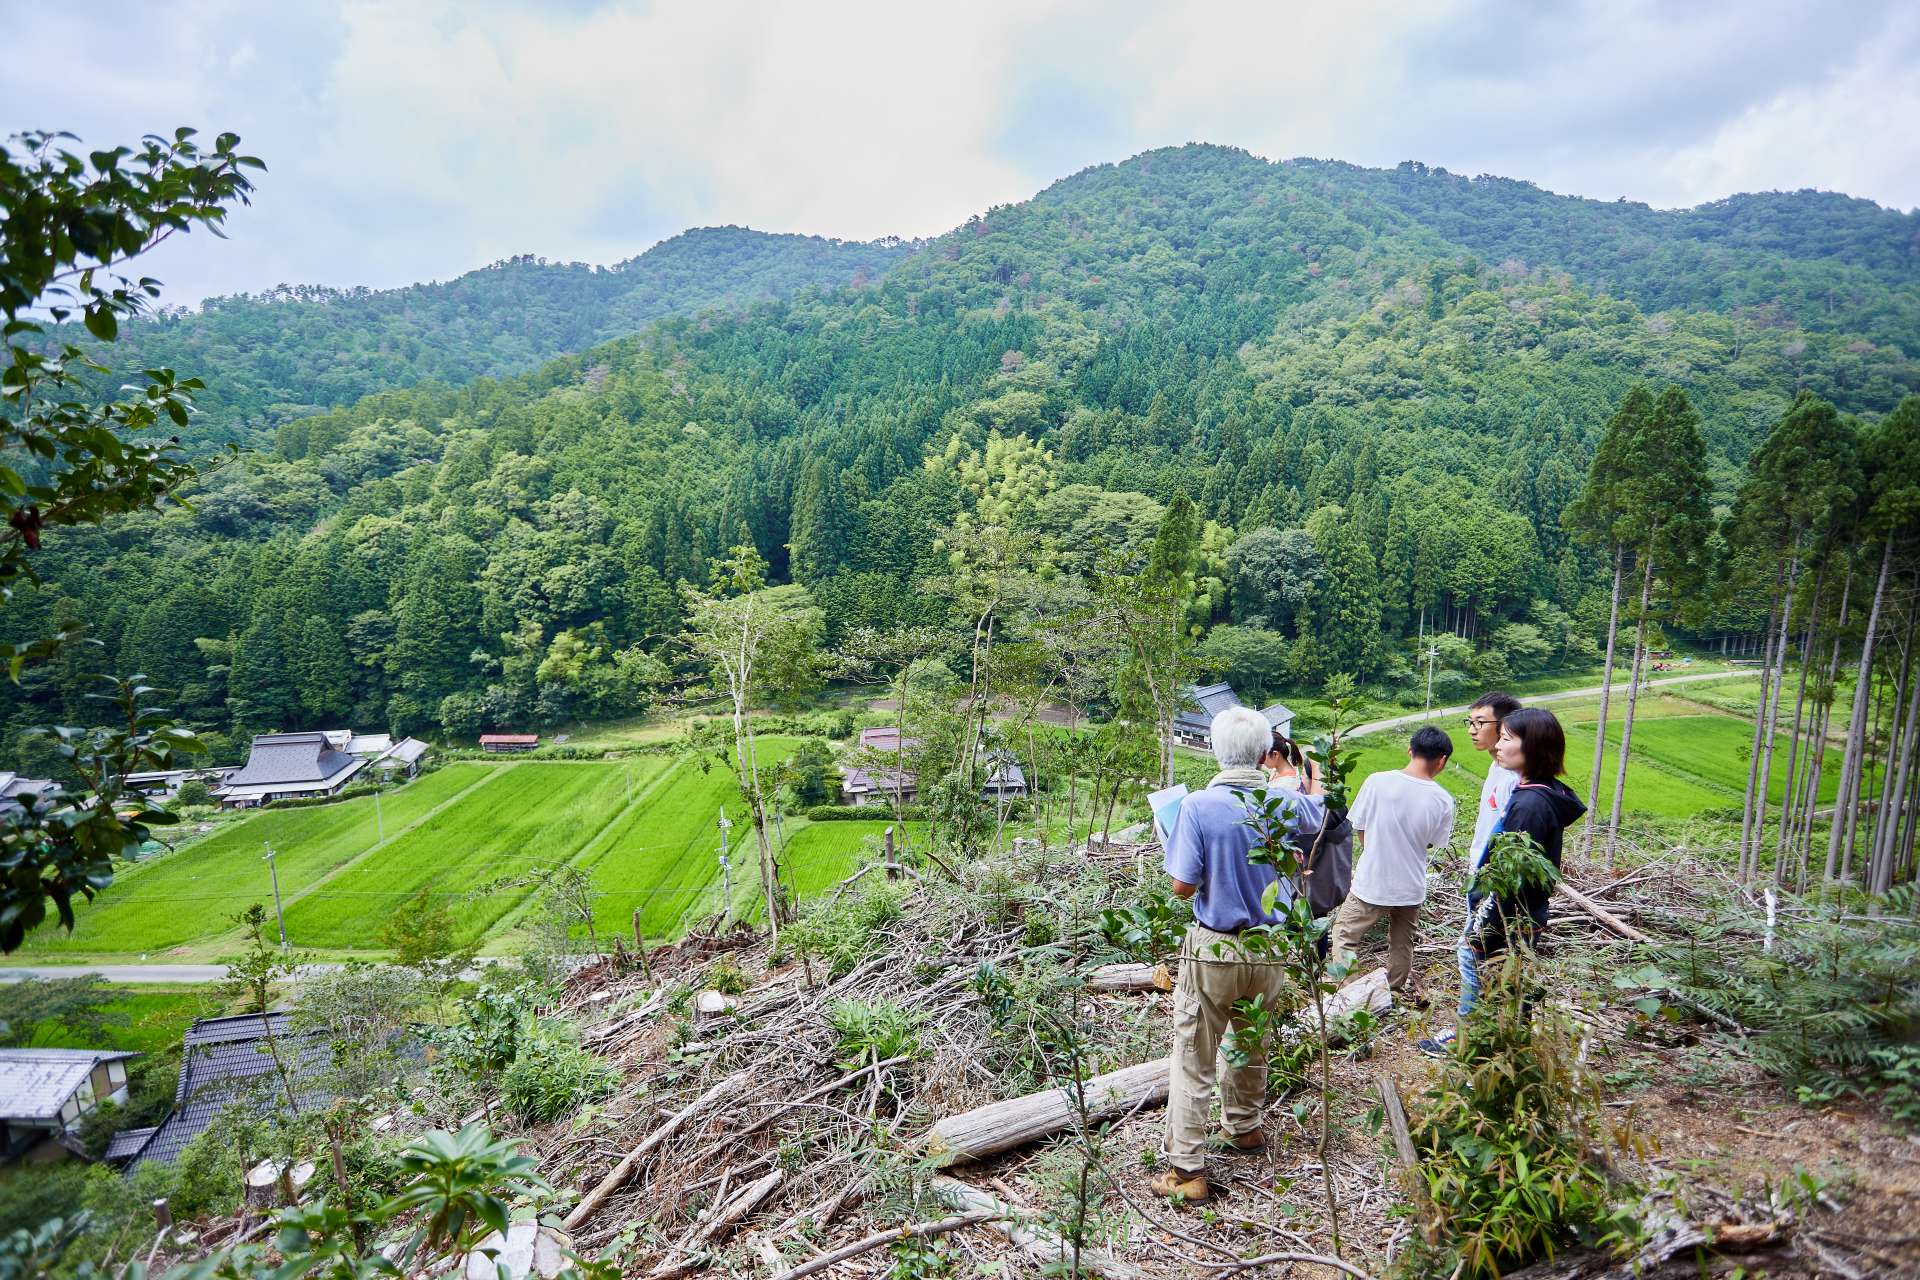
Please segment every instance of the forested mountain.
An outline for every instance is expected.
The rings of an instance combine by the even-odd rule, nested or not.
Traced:
[[[1021,204],[995,208],[916,251],[841,245],[716,277],[699,258],[747,232],[705,232],[662,261],[656,293],[614,289],[622,273],[515,263],[405,297],[242,304],[137,333],[139,346],[205,378],[254,435],[273,421],[271,445],[206,475],[183,510],[63,534],[37,558],[46,586],[9,606],[9,639],[84,619],[119,669],[148,672],[194,721],[226,732],[323,723],[458,732],[633,710],[678,615],[677,581],[706,582],[713,559],[743,541],[814,594],[836,639],[857,625],[946,621],[947,600],[926,585],[952,568],[938,537],[988,487],[1018,490],[1040,577],[1070,595],[1104,554],[1140,556],[1178,493],[1198,506],[1192,620],[1221,669],[1271,689],[1345,670],[1382,682],[1410,673],[1405,635],[1448,630],[1447,669],[1485,679],[1590,659],[1606,625],[1606,565],[1562,528],[1602,427],[1633,384],[1681,387],[1699,413],[1719,500],[1730,499],[1741,463],[1803,388],[1872,420],[1920,386],[1914,218],[1824,194],[1745,197],[1681,215],[1561,198],[1522,183],[1261,159],[1225,148],[1190,145],[1080,172]],[[644,331],[513,376],[352,396],[358,387],[503,370],[648,321],[658,297],[735,299],[733,312],[662,318]],[[79,657],[31,675],[9,723],[87,716]],[[546,301],[524,328],[474,311],[489,285]],[[1690,625],[1735,630],[1765,621],[1701,598]],[[346,305],[367,307],[373,334],[334,324]],[[270,343],[231,340],[286,315]],[[605,289],[629,303],[573,305]],[[339,406],[302,417],[278,403]]]
[[[192,440],[199,445],[223,443],[270,447],[275,425],[368,395],[429,380],[454,384],[526,371],[551,358],[634,332],[659,317],[717,307],[739,307],[813,287],[830,288],[864,281],[912,249],[898,241],[863,243],[720,227],[689,230],[611,268],[517,256],[448,281],[387,290],[283,286],[262,294],[210,298],[199,313],[177,309],[126,328],[113,356],[125,368],[164,366],[199,372],[208,383]]]

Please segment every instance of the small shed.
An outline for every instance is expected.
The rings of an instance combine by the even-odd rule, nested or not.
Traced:
[[[492,733],[480,735],[479,743],[483,751],[494,753],[509,753],[531,751],[539,745],[539,734],[503,733]]]

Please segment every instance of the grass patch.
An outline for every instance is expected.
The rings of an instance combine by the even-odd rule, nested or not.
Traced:
[[[70,936],[56,929],[41,929],[28,942],[26,951],[150,953],[229,931],[233,917],[254,902],[271,903],[272,887],[263,858],[264,844],[273,844],[283,898],[297,894],[376,844],[379,829],[372,797],[331,805],[263,812],[169,853],[126,869],[95,903],[78,908],[76,928]],[[487,766],[455,763],[382,795],[380,818],[389,837],[485,776]]]
[[[624,803],[625,784],[619,764],[523,763],[506,767],[433,820],[412,830],[287,907],[287,932],[295,946],[368,947],[380,926],[404,899],[423,889],[450,901],[463,940],[475,940],[528,894],[524,888],[483,891],[484,887],[503,877],[568,860]]]

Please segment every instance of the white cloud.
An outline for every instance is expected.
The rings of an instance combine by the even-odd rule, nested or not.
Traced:
[[[233,215],[230,243],[202,236],[166,246],[153,267],[176,300],[291,281],[388,285],[455,274],[512,253],[614,262],[688,226],[730,222],[853,238],[936,233],[1087,165],[1190,139],[1241,145],[1268,156],[1314,155],[1385,166],[1403,159],[1529,179],[1554,190],[1682,205],[1754,188],[1829,186],[1908,208],[1920,203],[1920,24],[1891,0],[1868,0],[1823,14],[1780,0],[1721,0],[1682,7],[1596,0],[1548,9],[1497,0],[1435,0],[1428,4],[985,0],[944,8],[878,3],[536,3],[532,0],[355,0],[263,7],[237,0],[175,0],[37,25],[0,52],[0,122],[70,127],[94,144],[184,122],[237,131],[270,165],[255,207]],[[81,75],[72,48],[139,50]]]

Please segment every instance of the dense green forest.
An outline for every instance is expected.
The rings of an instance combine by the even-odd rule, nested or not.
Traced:
[[[504,260],[450,281],[385,291],[283,285],[261,295],[210,298],[199,312],[171,309],[124,331],[113,356],[123,368],[163,366],[211,373],[191,441],[201,448],[227,443],[271,448],[276,425],[377,392],[429,381],[454,384],[526,371],[551,358],[637,331],[659,317],[784,297],[806,287],[838,287],[868,279],[912,248],[900,242],[857,243],[722,227],[690,230],[610,269],[525,256]],[[55,329],[50,342],[74,336]]]
[[[954,567],[943,535],[985,492],[1018,489],[1039,575],[1063,592],[1087,591],[1098,567],[1141,563],[1177,494],[1195,505],[1197,555],[1188,619],[1212,667],[1263,692],[1316,683],[1337,670],[1380,685],[1411,678],[1414,634],[1441,632],[1440,690],[1594,660],[1608,632],[1609,559],[1605,541],[1577,542],[1565,523],[1605,426],[1633,385],[1681,389],[1696,414],[1712,502],[1725,515],[1750,455],[1804,390],[1871,425],[1920,387],[1920,218],[1825,194],[1750,196],[1679,214],[1553,196],[1524,183],[1303,161],[1275,164],[1224,147],[1188,146],[1088,170],[922,245],[847,245],[724,231],[688,234],[613,272],[521,261],[399,293],[239,299],[129,327],[112,356],[123,368],[169,361],[210,385],[188,444],[257,444],[204,474],[178,509],[60,533],[34,559],[45,585],[8,605],[9,640],[84,621],[105,647],[29,671],[7,712],[8,726],[87,719],[85,664],[147,672],[189,721],[222,734],[321,724],[459,734],[637,711],[656,695],[663,646],[681,626],[679,582],[703,584],[731,546],[752,544],[778,580],[807,586],[835,642],[860,627],[946,622]],[[1767,594],[1735,585],[1664,602],[1670,624],[1713,635],[1767,630]],[[6,734],[16,764],[43,763]]]

